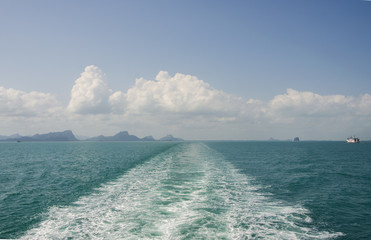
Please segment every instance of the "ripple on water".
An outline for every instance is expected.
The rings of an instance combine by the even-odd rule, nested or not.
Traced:
[[[53,238],[112,239],[204,239],[254,239],[258,238],[267,239],[323,239],[337,236],[341,233],[321,232],[309,227],[310,219],[307,210],[300,206],[291,206],[260,193],[259,186],[251,184],[251,179],[240,173],[218,153],[201,143],[184,143],[168,150],[154,157],[148,161],[132,169],[117,179],[101,186],[97,191],[87,196],[82,197],[72,205],[51,207],[38,227],[29,230],[22,238],[27,239]]]

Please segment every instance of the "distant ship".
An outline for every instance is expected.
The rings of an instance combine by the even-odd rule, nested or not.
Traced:
[[[348,142],[346,143],[359,143],[360,141],[360,139],[355,137],[348,137],[346,141]]]

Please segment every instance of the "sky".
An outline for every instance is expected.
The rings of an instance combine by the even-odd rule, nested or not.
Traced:
[[[25,135],[70,129],[78,136],[112,135],[122,130],[141,137],[149,135],[159,138],[169,134],[189,140],[245,140],[290,139],[298,137],[303,140],[342,140],[354,134],[364,140],[371,140],[371,1],[357,0],[326,0],[296,1],[292,0],[182,1],[141,1],[99,1],[1,0],[0,8],[0,135],[20,134]]]

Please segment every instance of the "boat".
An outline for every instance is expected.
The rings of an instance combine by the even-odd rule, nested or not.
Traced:
[[[348,137],[346,141],[348,142],[346,143],[359,143],[360,141],[360,139],[354,136],[355,137]]]

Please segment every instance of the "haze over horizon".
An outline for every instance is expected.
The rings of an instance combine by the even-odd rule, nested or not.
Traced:
[[[371,2],[367,1],[240,1],[231,3],[226,1],[184,2],[162,1],[109,1],[50,2],[44,0],[30,1],[0,1],[0,48],[0,135],[46,133],[70,129],[77,135],[93,137],[102,134],[108,137],[124,130],[139,137],[152,135],[157,139],[169,134],[189,140],[245,140],[292,139],[297,136],[304,140],[342,140],[351,135],[357,135],[363,140],[371,140]]]

